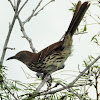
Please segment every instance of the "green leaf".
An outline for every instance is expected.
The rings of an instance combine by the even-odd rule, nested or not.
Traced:
[[[86,31],[87,30],[87,26],[85,24],[84,26],[84,30],[82,31]]]
[[[3,82],[3,78],[1,74],[0,75],[0,83]]]
[[[94,35],[91,40],[92,41],[95,39],[96,35]]]

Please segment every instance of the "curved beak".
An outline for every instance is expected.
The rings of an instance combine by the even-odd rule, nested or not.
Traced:
[[[15,59],[15,56],[11,56],[13,57],[9,57],[7,60]]]

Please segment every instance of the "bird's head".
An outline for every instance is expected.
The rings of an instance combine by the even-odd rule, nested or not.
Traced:
[[[29,58],[31,61],[32,57],[32,52],[26,51],[21,51],[19,52],[14,56],[8,58],[7,60],[16,59],[22,62],[27,65],[29,62]]]

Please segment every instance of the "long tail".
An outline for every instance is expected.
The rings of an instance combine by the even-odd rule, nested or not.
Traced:
[[[74,36],[73,35],[76,30],[84,15],[90,5],[88,2],[84,2],[82,5],[80,0],[77,4],[76,9],[73,16],[72,20],[66,33],[65,32],[65,36],[68,34],[70,34],[70,36]]]

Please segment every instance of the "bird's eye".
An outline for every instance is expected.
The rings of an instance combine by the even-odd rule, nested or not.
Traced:
[[[19,54],[15,55],[19,57],[20,55],[20,53],[17,53]]]
[[[20,53],[20,57],[24,58],[25,57],[25,53]]]

